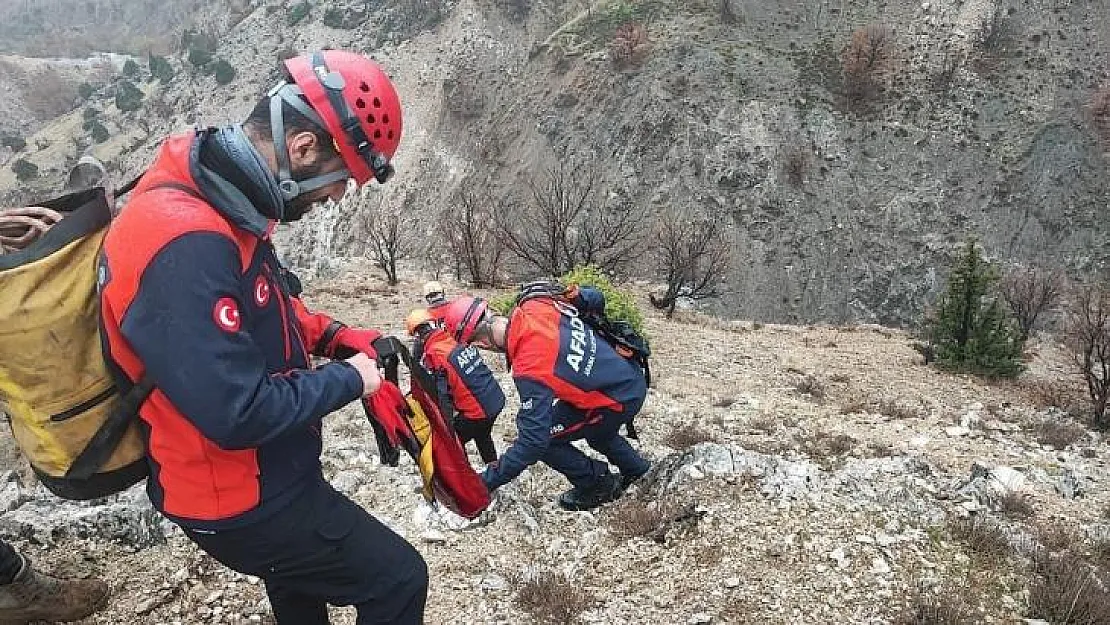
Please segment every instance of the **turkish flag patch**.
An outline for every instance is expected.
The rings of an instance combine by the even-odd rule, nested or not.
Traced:
[[[270,302],[270,286],[268,281],[263,276],[259,276],[255,281],[254,290],[254,297],[255,303],[259,308],[263,308]]]
[[[230,333],[239,332],[241,325],[241,315],[238,305],[235,300],[229,297],[225,297],[218,300],[213,311],[213,318],[217,325],[220,329]]]

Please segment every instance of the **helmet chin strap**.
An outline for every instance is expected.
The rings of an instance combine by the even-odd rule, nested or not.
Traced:
[[[350,172],[345,168],[330,173],[299,180],[293,179],[285,134],[282,103],[287,103],[322,129],[325,128],[323,120],[300,99],[301,91],[294,85],[283,83],[270,90],[270,117],[272,136],[278,168],[278,184],[283,200],[282,214],[278,215],[278,221],[286,221],[285,211],[293,200],[305,194],[350,178]]]

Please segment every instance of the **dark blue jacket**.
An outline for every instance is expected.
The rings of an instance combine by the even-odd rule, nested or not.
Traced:
[[[512,312],[507,333],[507,355],[512,365],[513,378],[521,400],[521,408],[516,417],[518,438],[495,465],[488,468],[482,476],[489,487],[496,488],[512,480],[526,468],[540,459],[553,438],[574,438],[580,430],[613,413],[630,419],[641,409],[648,388],[642,369],[636,364],[618,354],[583,321],[579,311],[602,311],[605,305],[603,294],[595,288],[581,287],[573,305],[545,298],[527,300]],[[559,410],[557,416],[552,404],[556,399],[572,406],[575,410]]]

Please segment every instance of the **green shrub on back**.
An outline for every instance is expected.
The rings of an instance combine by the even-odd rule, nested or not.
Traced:
[[[606,316],[613,321],[626,321],[639,333],[644,334],[643,316],[637,305],[633,296],[614,287],[608,277],[596,265],[578,266],[573,270],[559,277],[558,281],[565,285],[576,284],[580,286],[590,286],[602,291],[606,301]],[[490,305],[498,314],[509,315],[519,291],[513,291],[490,299]]]

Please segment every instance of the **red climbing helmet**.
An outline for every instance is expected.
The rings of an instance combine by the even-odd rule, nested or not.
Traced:
[[[472,341],[477,330],[488,316],[488,304],[484,299],[467,296],[461,296],[452,301],[447,307],[443,320],[446,328],[458,342],[468,344]]]
[[[306,192],[350,177],[360,186],[372,179],[383,185],[394,173],[390,162],[399,144],[402,132],[402,113],[399,98],[390,79],[376,63],[359,54],[337,50],[323,50],[287,59],[285,63],[294,84],[282,83],[271,89],[271,122],[279,164],[279,184],[287,200]],[[281,118],[283,101],[327,131],[332,136],[335,146],[346,165],[346,170],[304,181],[294,181],[290,174],[284,139],[284,125]]]

